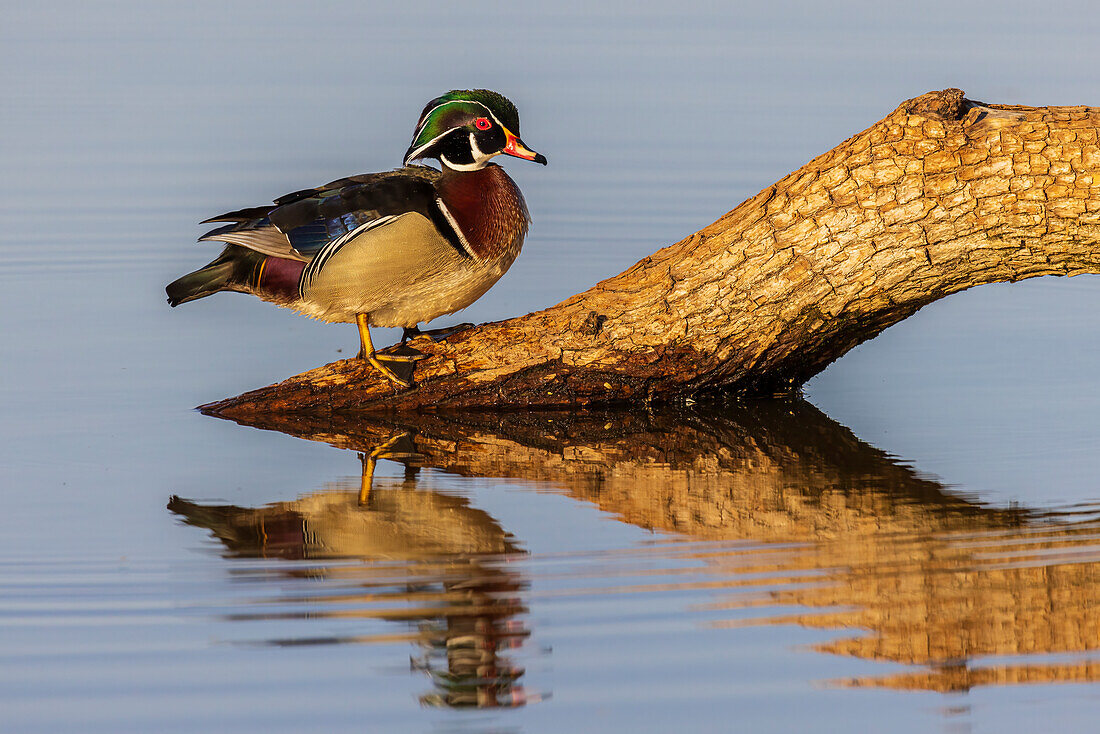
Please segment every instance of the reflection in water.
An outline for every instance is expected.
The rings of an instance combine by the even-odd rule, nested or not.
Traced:
[[[519,706],[539,697],[527,695],[518,682],[524,672],[506,653],[522,646],[529,634],[521,619],[527,610],[520,597],[528,585],[507,559],[521,551],[493,518],[458,497],[415,488],[415,472],[410,472],[402,486],[389,487],[370,482],[370,461],[364,458],[364,486],[332,487],[286,502],[259,508],[201,505],[174,496],[167,507],[190,524],[210,530],[233,557],[333,561],[316,565],[289,564],[280,573],[288,578],[305,578],[319,583],[304,594],[272,600],[290,611],[233,614],[238,621],[285,619],[381,619],[406,625],[411,632],[403,637],[420,648],[411,665],[431,677],[435,689],[421,697],[422,704],[453,707],[485,707]],[[395,635],[353,635],[267,640],[268,644],[283,645],[393,642]]]
[[[428,466],[468,476],[519,477],[545,481],[630,523],[705,541],[680,551],[665,543],[656,552],[696,561],[698,579],[682,583],[709,593],[700,609],[727,610],[731,618],[717,626],[788,624],[859,631],[819,646],[821,652],[920,666],[916,671],[847,680],[842,685],[957,691],[988,684],[1098,680],[1100,664],[1084,655],[1100,647],[1100,526],[1091,507],[1058,513],[986,506],[918,473],[868,445],[803,401],[785,401],[681,414],[531,414],[428,416],[400,420],[268,419],[262,426],[398,460],[411,469]],[[608,584],[607,593],[671,588],[667,585],[623,587],[621,576]],[[389,453],[392,436],[400,436],[405,447]]]
[[[1085,658],[1045,661],[1039,656],[1095,650],[1100,644],[1100,524],[1089,522],[1077,524],[1050,522],[1034,528],[995,529],[976,522],[973,531],[899,531],[856,533],[814,544],[787,555],[767,570],[773,579],[803,577],[809,572],[821,573],[820,581],[770,591],[768,604],[788,608],[808,607],[816,611],[790,615],[774,614],[728,623],[732,625],[794,623],[812,627],[853,629],[862,632],[816,646],[819,651],[924,667],[920,672],[839,681],[841,685],[960,691],[980,685],[1037,682],[1084,682],[1098,679],[1100,666]],[[743,609],[754,602],[733,596],[712,608]],[[720,566],[730,559],[713,557],[712,562]]]

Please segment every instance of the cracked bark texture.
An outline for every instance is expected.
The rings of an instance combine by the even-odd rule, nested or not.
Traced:
[[[397,393],[368,366],[347,359],[204,408],[230,417],[269,412],[391,411],[537,407],[557,408],[669,400],[711,393],[763,395],[792,391],[851,349],[937,299],[974,286],[1039,276],[1100,273],[1100,110],[1084,107],[1027,107],[984,104],[966,99],[959,89],[947,89],[908,100],[881,121],[806,164],[698,232],[556,306],[507,321],[485,324],[435,344],[423,337],[411,345],[430,356],[416,365],[417,388]]]

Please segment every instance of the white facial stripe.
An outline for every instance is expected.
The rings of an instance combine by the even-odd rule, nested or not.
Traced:
[[[424,115],[414,131],[413,140],[417,138],[424,125],[434,112],[444,106],[457,103],[475,104],[483,108],[490,117],[503,129],[507,129],[490,109],[483,104],[474,100],[452,100],[435,106]],[[423,151],[428,149],[451,131],[459,128],[450,128],[416,149],[406,157],[405,163],[419,158]],[[463,168],[452,165],[456,170],[477,170],[474,168]]]
[[[458,103],[475,104],[483,108],[493,119],[499,125],[503,125],[491,110],[484,104],[475,100],[463,100],[451,100],[440,104],[434,107],[423,115],[414,132],[414,139],[421,130],[426,122],[436,110],[448,105]]]
[[[483,167],[488,161],[498,153],[485,154],[478,146],[476,137],[474,133],[470,133],[469,138],[472,152],[475,164],[480,163],[479,167]]]
[[[493,158],[500,152],[487,154],[482,151],[477,144],[475,133],[469,133],[469,140],[473,161],[469,164],[459,164],[448,160],[442,153],[438,159],[447,167],[457,171],[474,171],[482,169]]]
[[[457,171],[474,171],[479,170],[485,166],[484,162],[476,162],[469,164],[460,164],[454,163],[448,160],[441,154],[439,159],[443,165]]]
[[[440,135],[421,146],[408,155],[405,160],[407,162],[421,157],[422,153],[433,145],[447,134],[453,130],[449,129]]]

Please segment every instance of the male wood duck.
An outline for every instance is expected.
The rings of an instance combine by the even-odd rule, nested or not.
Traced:
[[[429,102],[420,116],[402,168],[392,171],[354,176],[277,198],[273,205],[242,209],[203,222],[227,222],[199,239],[227,243],[220,256],[204,267],[167,285],[168,302],[173,306],[223,291],[245,292],[325,321],[357,323],[361,342],[360,359],[365,359],[397,386],[412,386],[382,361],[409,362],[417,356],[376,354],[368,326],[404,327],[402,343],[419,329],[416,325],[471,305],[503,276],[519,253],[530,221],[523,195],[509,176],[490,159],[501,153],[546,165],[546,157],[526,147],[519,137],[518,111],[508,99],[490,90],[453,90]],[[414,159],[437,158],[442,170],[410,164]]]

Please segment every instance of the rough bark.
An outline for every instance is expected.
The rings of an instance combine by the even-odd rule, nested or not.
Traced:
[[[223,414],[241,416],[256,412],[396,411],[517,407],[562,407],[669,400],[716,392],[758,395],[792,391],[855,346],[939,298],[974,286],[1038,276],[1100,273],[1100,110],[1084,107],[1027,107],[984,104],[965,99],[961,90],[949,89],[908,100],[881,121],[803,166],[698,232],[552,308],[501,322],[484,324],[436,344],[423,337],[412,345],[431,356],[416,365],[417,388],[397,393],[371,369],[354,360],[337,362],[207,408]]]

